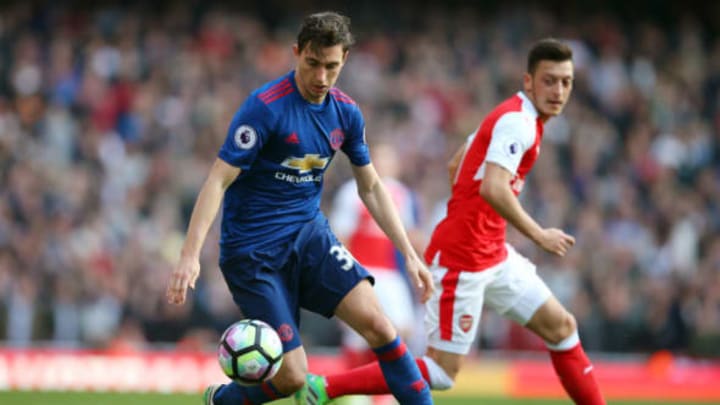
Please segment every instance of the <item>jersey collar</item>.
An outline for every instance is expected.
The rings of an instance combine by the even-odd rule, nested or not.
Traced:
[[[525,91],[518,91],[517,95],[521,98],[522,102],[522,108],[533,116],[533,118],[537,118],[539,117],[539,113],[533,103],[529,98],[524,92]]]

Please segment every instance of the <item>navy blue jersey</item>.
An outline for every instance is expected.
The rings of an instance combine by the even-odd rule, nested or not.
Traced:
[[[292,239],[304,224],[320,215],[320,200],[324,173],[338,149],[342,150],[354,165],[363,166],[371,162],[364,136],[364,120],[356,102],[334,87],[321,104],[310,103],[301,96],[294,79],[295,72],[291,71],[278,79],[266,84],[252,93],[236,113],[229,127],[226,139],[217,156],[226,162],[241,169],[241,173],[226,191],[224,198],[220,261],[226,260],[238,254],[251,252],[257,248]]]

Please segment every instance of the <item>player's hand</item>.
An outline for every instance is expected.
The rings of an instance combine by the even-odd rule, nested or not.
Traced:
[[[434,290],[434,287],[431,274],[421,259],[417,255],[406,257],[406,269],[408,276],[414,287],[421,302],[424,303],[428,301],[432,295]]]
[[[173,270],[167,286],[166,295],[168,302],[172,304],[182,305],[185,301],[188,287],[195,289],[195,283],[198,277],[200,269],[200,264],[197,258],[182,257],[179,262]]]
[[[557,255],[563,257],[567,252],[575,243],[575,238],[561,230],[556,228],[548,228],[543,230],[543,232],[538,242],[539,245],[546,251]]]

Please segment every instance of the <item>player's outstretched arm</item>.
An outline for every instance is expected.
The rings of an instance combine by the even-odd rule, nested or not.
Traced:
[[[556,228],[543,228],[523,209],[511,188],[512,173],[496,163],[486,162],[486,167],[480,191],[481,196],[492,206],[495,211],[513,225],[522,233],[548,252],[553,253],[559,256],[564,256],[569,248],[576,242],[573,237]]]
[[[427,301],[432,294],[433,286],[431,276],[424,263],[416,253],[403,226],[396,208],[390,196],[376,172],[372,164],[362,166],[352,166],[357,185],[359,196],[376,222],[404,256],[406,263],[406,269],[408,276],[417,290],[422,302]]]
[[[215,219],[226,188],[239,176],[240,169],[232,166],[217,157],[207,178],[200,191],[193,210],[179,261],[173,270],[166,289],[166,295],[169,303],[181,305],[185,302],[188,287],[194,288],[200,270],[199,255],[210,227]]]

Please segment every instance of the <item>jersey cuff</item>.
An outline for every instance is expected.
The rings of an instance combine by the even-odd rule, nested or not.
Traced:
[[[232,157],[230,154],[223,150],[220,150],[217,156],[219,158],[228,164],[232,166],[240,169],[244,171],[246,170],[246,168],[233,162]]]
[[[489,163],[493,163],[498,165],[502,167],[508,171],[512,174],[515,175],[517,170],[517,166],[511,167],[513,166],[509,165],[507,161],[499,160],[500,159],[495,159],[494,160],[492,156],[487,156],[486,158],[486,162]]]

